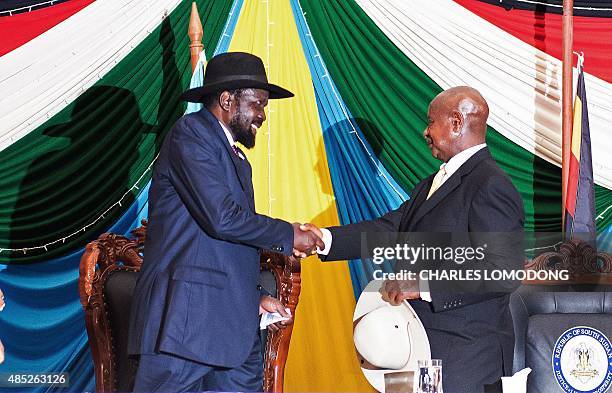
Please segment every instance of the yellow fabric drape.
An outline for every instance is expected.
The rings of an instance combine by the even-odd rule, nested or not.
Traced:
[[[230,51],[242,51],[255,54],[263,59],[269,80],[286,88],[295,93],[295,98],[269,101],[266,121],[258,133],[256,147],[246,153],[252,165],[257,212],[290,221],[311,222],[321,226],[338,225],[339,221],[335,203],[310,72],[303,51],[289,0],[245,0],[230,46]],[[285,375],[285,390],[290,392],[345,391],[373,391],[362,374],[355,354],[352,336],[352,319],[355,303],[347,262],[322,263],[315,257],[309,257],[302,262],[302,287]]]

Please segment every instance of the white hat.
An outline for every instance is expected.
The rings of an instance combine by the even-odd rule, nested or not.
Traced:
[[[393,306],[383,300],[379,290],[383,282],[379,280],[372,280],[362,293],[357,303],[353,318],[354,324],[354,341],[358,356],[362,362],[362,372],[370,384],[380,392],[385,392],[385,374],[394,372],[417,371],[417,361],[431,359],[430,347],[426,332],[420,320],[410,305],[405,300],[400,306]],[[367,367],[363,366],[365,362],[369,363]]]

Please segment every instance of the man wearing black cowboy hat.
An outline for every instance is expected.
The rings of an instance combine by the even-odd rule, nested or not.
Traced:
[[[264,109],[269,99],[293,97],[292,93],[268,82],[262,60],[253,55],[239,52],[221,54],[211,59],[206,69],[203,86],[185,91],[182,96],[185,101],[205,103],[202,110],[182,117],[166,137],[155,166],[149,198],[149,219],[143,264],[133,297],[128,352],[140,356],[134,391],[171,392],[208,390],[225,391],[262,391],[262,365],[258,329],[258,310],[262,295],[258,288],[260,248],[287,254],[305,255],[324,244],[315,234],[301,231],[299,225],[256,214],[250,164],[235,142],[250,148],[254,146],[256,133],[266,119]],[[284,312],[277,302],[271,311]]]

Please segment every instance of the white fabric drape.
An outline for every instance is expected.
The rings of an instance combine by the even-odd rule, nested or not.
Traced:
[[[168,14],[179,4],[181,0],[152,0],[145,3],[138,0],[120,1],[96,1],[26,44],[0,57],[0,142],[0,151],[24,136],[57,113],[100,79],[132,50],[162,22],[164,15]]]
[[[551,163],[561,166],[561,89],[562,65],[561,61],[522,41],[469,11],[451,0],[356,0],[360,6],[399,49],[440,86],[445,89],[460,85],[469,85],[479,90],[490,104],[489,124],[510,140]],[[612,88],[611,84],[596,77],[585,73],[585,77],[590,124],[595,182],[608,188],[612,188]]]

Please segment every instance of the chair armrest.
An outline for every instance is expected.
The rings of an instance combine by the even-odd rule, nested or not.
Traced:
[[[294,257],[265,251],[261,251],[260,266],[262,270],[270,270],[274,275],[276,281],[277,293],[277,298],[287,307],[291,310],[291,314],[295,320],[297,306],[301,288],[301,268],[300,261]],[[263,390],[267,392],[283,392],[284,370],[288,355],[293,326],[293,324],[276,332],[269,333],[266,345],[264,364],[264,383]]]
[[[97,392],[111,392],[116,391],[118,374],[116,354],[107,303],[105,299],[104,288],[107,280],[114,272],[122,270],[139,271],[142,263],[142,258],[139,252],[142,246],[141,238],[131,239],[120,235],[109,233],[104,233],[98,239],[88,243],[80,262],[78,283],[80,300],[85,314],[85,321],[94,367]]]

